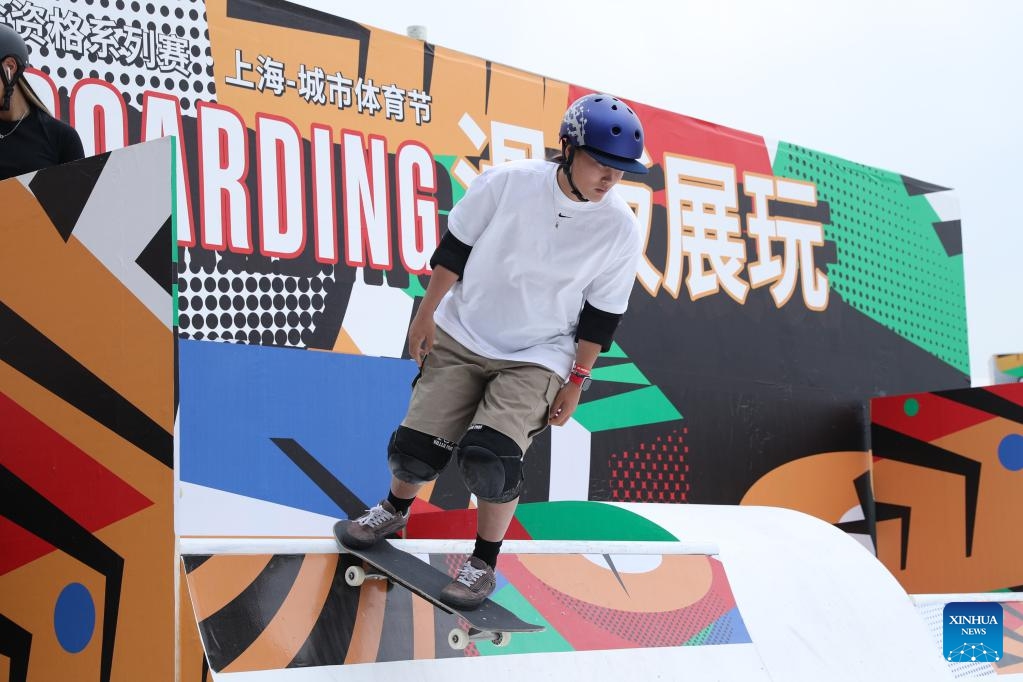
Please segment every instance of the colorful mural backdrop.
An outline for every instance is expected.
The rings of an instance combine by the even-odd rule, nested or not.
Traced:
[[[363,565],[348,555],[187,555],[182,558],[212,670],[230,672],[422,659],[654,647],[738,644],[751,642],[721,563],[716,557],[698,555],[502,554],[494,599],[530,622],[545,625],[543,633],[515,634],[506,646],[496,647],[488,641],[474,642],[461,651],[451,648],[446,637],[452,629],[466,627],[464,620],[434,607],[405,589],[370,579],[357,588],[346,584],[344,574],[349,565]],[[639,515],[608,505],[569,502],[523,504],[515,520],[515,539],[562,540],[579,515],[594,521],[585,539],[671,541],[672,535]],[[465,556],[437,554],[421,557],[447,572],[455,571]],[[422,514],[429,522],[446,527],[448,511]]]
[[[994,383],[1016,383],[1023,382],[1023,353],[1016,353],[1014,354],[1002,354],[994,356],[993,360],[994,368]]]
[[[61,677],[69,652],[86,642],[74,664],[106,680],[113,665],[170,667],[171,620],[123,628],[129,619],[177,596],[168,573],[131,568],[172,551],[155,528],[168,527],[173,480],[178,535],[326,535],[330,521],[380,497],[386,477],[384,445],[407,400],[414,367],[405,354],[405,336],[428,277],[428,258],[446,227],[447,215],[474,177],[491,164],[554,152],[560,114],[584,89],[286,3],[249,0],[135,2],[16,0],[0,6],[0,21],[13,25],[30,43],[33,86],[56,114],[76,126],[90,157],[72,183],[57,169],[0,185],[18,220],[4,220],[4,269],[3,398],[17,431],[3,449],[6,548],[5,596],[47,584],[49,597],[4,608],[13,671],[30,659],[32,678]],[[629,312],[613,347],[594,368],[595,384],[569,425],[543,433],[528,454],[526,501],[568,500],[774,504],[808,510],[875,545],[888,557],[893,507],[875,506],[870,482],[868,398],[969,386],[960,222],[949,190],[927,182],[632,102],[646,124],[648,176],[626,176],[619,189],[636,211],[646,241]],[[171,196],[162,180],[131,165],[111,175],[114,149],[174,134]],[[45,438],[82,460],[80,469],[62,471],[57,489],[40,460],[23,454]],[[423,493],[421,505],[464,510],[471,501],[451,470]],[[184,679],[205,676],[207,669],[185,645],[176,663]],[[173,471],[174,379],[180,383],[179,462]],[[963,542],[987,553],[980,526],[964,517]],[[103,492],[74,507],[83,480],[95,480]],[[942,589],[958,592],[975,583],[950,574]],[[165,250],[173,211],[178,247],[172,259]],[[142,632],[144,645],[115,650]],[[978,485],[976,504],[994,503]],[[176,333],[179,373],[171,371]]]
[[[25,33],[34,54],[36,88],[79,128],[89,152],[170,134],[179,135],[176,202],[180,253],[174,312],[181,340],[335,352],[379,358],[403,358],[406,331],[428,274],[428,258],[446,225],[447,213],[481,169],[510,159],[545,156],[557,148],[557,125],[566,104],[586,90],[294,5],[246,0],[111,5],[23,0],[5,5],[1,18]],[[528,500],[559,499],[735,503],[772,472],[794,462],[844,471],[845,454],[869,449],[865,400],[876,395],[966,387],[968,364],[960,226],[948,189],[797,146],[633,103],[646,124],[648,176],[627,177],[619,189],[636,209],[647,242],[630,309],[614,348],[597,363],[595,383],[570,426],[544,434],[531,452]],[[430,498],[453,508],[468,502],[456,479],[444,476]],[[801,507],[805,489],[784,484],[769,496],[778,503]],[[841,472],[834,484],[855,497],[857,483]],[[384,441],[376,434],[358,450],[381,453]]]
[[[1023,384],[1013,384],[897,396],[871,400],[874,493],[876,500],[878,555],[910,593],[949,593],[948,585],[955,585],[962,592],[982,592],[1008,589],[1023,590],[1023,554],[1013,520],[1023,489]]]
[[[174,392],[172,312],[172,139],[165,139],[0,182],[4,247],[0,252],[0,475],[0,595],[0,638],[10,680],[133,679],[164,678],[175,669],[174,533],[172,528]],[[199,666],[202,654],[185,646],[180,650]]]

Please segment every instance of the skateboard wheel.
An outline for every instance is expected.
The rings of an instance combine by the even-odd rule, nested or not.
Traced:
[[[492,640],[493,645],[497,647],[505,647],[509,645],[512,637],[511,633],[505,632],[497,632]]]
[[[459,628],[452,629],[448,636],[448,642],[452,649],[457,650],[463,650],[468,646],[470,639],[467,632]]]
[[[358,566],[351,566],[346,569],[345,576],[345,581],[349,586],[356,587],[362,585],[366,577],[364,569]]]

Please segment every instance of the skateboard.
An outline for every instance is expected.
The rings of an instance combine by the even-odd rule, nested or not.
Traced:
[[[465,649],[472,641],[487,640],[500,647],[509,645],[512,633],[542,632],[545,626],[524,622],[513,613],[488,598],[474,610],[458,609],[442,602],[439,597],[441,590],[452,581],[452,577],[414,556],[397,548],[386,539],[369,548],[355,548],[344,545],[341,540],[341,531],[346,521],[338,521],[334,527],[334,536],[340,548],[365,562],[370,567],[350,566],[345,573],[346,584],[357,588],[367,579],[386,580],[400,585],[444,611],[461,618],[469,625],[467,629],[456,627],[448,634],[448,643],[455,650]]]

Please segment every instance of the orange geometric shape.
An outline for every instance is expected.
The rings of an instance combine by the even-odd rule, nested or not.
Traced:
[[[285,668],[293,660],[307,640],[315,625],[330,592],[339,557],[335,554],[306,554],[290,591],[275,615],[249,647],[220,672],[236,672]]]
[[[254,581],[267,566],[273,555],[216,555],[211,557],[191,572],[185,574],[197,620],[201,621],[218,612],[232,601]]]

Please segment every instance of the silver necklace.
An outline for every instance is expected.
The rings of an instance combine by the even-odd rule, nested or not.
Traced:
[[[14,134],[14,133],[28,114],[28,109],[23,114],[18,120],[14,127],[10,131],[6,133],[0,133],[0,140],[2,140]]]

